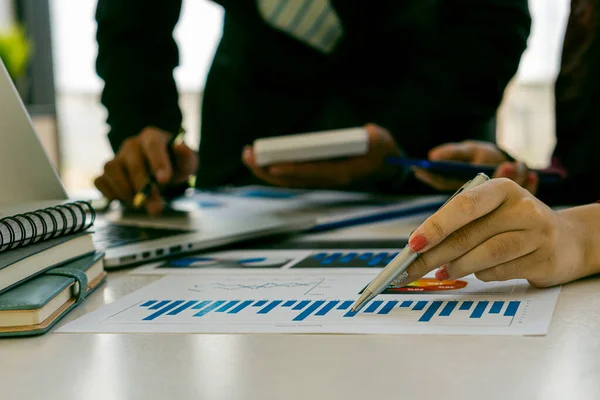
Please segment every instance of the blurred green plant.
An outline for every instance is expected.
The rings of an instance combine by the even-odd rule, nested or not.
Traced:
[[[14,26],[7,30],[0,31],[0,57],[5,65],[12,79],[16,81],[20,79],[25,75],[29,60],[31,55],[32,47],[31,43],[27,37],[23,28],[19,26]]]

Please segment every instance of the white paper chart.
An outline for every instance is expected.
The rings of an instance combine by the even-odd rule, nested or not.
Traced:
[[[467,277],[460,289],[444,291],[425,291],[382,294],[356,314],[350,310],[352,304],[375,274],[328,275],[324,274],[247,274],[242,275],[168,276],[101,309],[86,315],[60,329],[59,332],[127,332],[150,333],[353,333],[376,334],[465,334],[546,335],[559,293],[559,288],[540,290],[533,289],[524,281],[486,284]]]

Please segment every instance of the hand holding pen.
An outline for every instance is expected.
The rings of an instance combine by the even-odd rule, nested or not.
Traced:
[[[422,236],[414,236],[414,231],[408,245],[385,267],[365,289],[359,299],[353,304],[352,309],[355,313],[363,307],[371,300],[385,290],[392,283],[399,285],[412,281],[407,270],[415,260],[417,260],[424,245]],[[463,192],[476,187],[490,179],[484,174],[478,174],[475,178],[468,182],[464,185],[440,207],[440,210],[447,204]]]
[[[167,132],[153,127],[147,127],[139,134],[124,141],[114,159],[105,164],[103,175],[96,179],[95,184],[108,200],[118,200],[129,206],[134,206],[134,199],[137,195],[137,207],[144,207],[149,214],[158,214],[164,209],[164,201],[161,195],[161,188],[169,185],[186,183],[196,172],[198,165],[198,155],[181,141],[182,130],[176,135]]]
[[[368,287],[352,309],[358,310],[390,284],[401,286],[417,280],[436,269],[435,277],[439,280],[454,280],[473,274],[482,281],[503,281],[515,279],[527,279],[532,286],[543,287],[558,285],[600,272],[600,250],[593,238],[598,237],[598,230],[593,215],[600,215],[600,205],[594,204],[555,211],[512,180],[499,179],[471,181],[467,190],[463,189],[412,233],[407,247],[383,269]]]

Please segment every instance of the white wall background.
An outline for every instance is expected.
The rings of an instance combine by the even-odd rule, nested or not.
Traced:
[[[96,75],[94,63],[97,52],[95,37],[96,26],[94,16],[97,0],[50,0],[52,17],[54,50],[57,91],[62,92],[89,92],[96,93],[101,90],[102,82]],[[209,0],[184,0],[181,17],[175,31],[175,36],[180,48],[180,67],[176,69],[175,74],[180,90],[197,92],[203,88],[205,80],[222,29],[223,9]]]
[[[14,17],[13,12],[12,5],[9,0],[0,0],[0,30],[4,29],[9,27]]]
[[[96,51],[94,15],[96,0],[50,0],[52,13],[57,87],[60,92],[98,92],[101,88],[101,82],[95,73],[94,66]],[[195,92],[201,90],[221,32],[223,9],[209,0],[185,0],[179,24],[176,29],[175,35],[180,47],[181,65],[176,71],[176,79],[181,91]],[[529,46],[524,55],[516,78],[522,82],[544,83],[552,82],[558,71],[560,50],[568,11],[569,0],[530,0],[530,7],[533,18],[532,32],[529,42]],[[0,24],[3,10],[0,6]],[[7,0],[0,0],[1,5]]]

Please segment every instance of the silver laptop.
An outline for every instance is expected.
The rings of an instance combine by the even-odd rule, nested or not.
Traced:
[[[94,239],[97,249],[106,252],[105,267],[120,267],[154,260],[182,253],[196,251],[279,233],[286,233],[307,229],[314,225],[315,220],[307,218],[290,219],[263,214],[250,213],[246,210],[231,211],[193,209],[171,210],[167,215],[151,218],[141,214],[120,210],[99,215],[94,228]],[[0,204],[14,205],[27,202],[46,201],[63,201],[68,199],[67,193],[41,144],[30,118],[3,64],[0,59]]]

